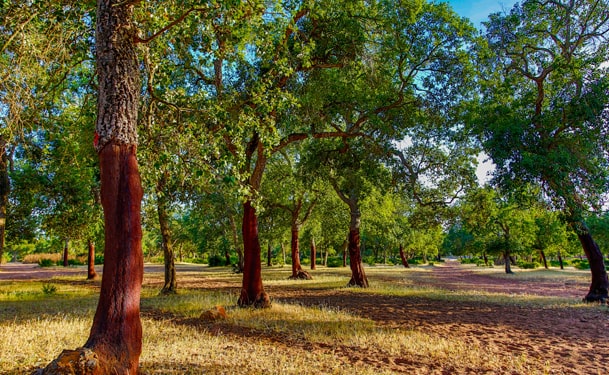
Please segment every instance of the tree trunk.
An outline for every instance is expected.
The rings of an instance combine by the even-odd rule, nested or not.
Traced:
[[[88,266],[87,279],[91,280],[95,279],[97,275],[95,269],[95,246],[92,240],[88,238],[88,263],[87,261]]]
[[[2,264],[5,245],[5,234],[8,200],[10,191],[9,168],[9,157],[7,151],[6,139],[0,135],[0,265]]]
[[[238,235],[237,228],[233,214],[229,214],[229,222],[230,222],[233,239],[234,246],[237,252],[238,260],[236,266],[236,271],[239,273],[243,272],[244,266],[244,259],[242,247],[240,245],[238,239]]]
[[[364,288],[370,287],[363,267],[360,249],[360,231],[361,215],[357,203],[352,201],[350,205],[351,217],[348,245],[350,261],[350,266],[352,274],[351,278],[347,286],[358,286]]]
[[[168,201],[167,203],[166,192],[167,174],[162,172],[157,183],[157,211],[162,241],[161,246],[163,251],[164,261],[164,284],[161,290],[161,294],[173,294],[177,292],[177,283],[175,263],[173,247],[169,222],[169,215],[167,211]]]
[[[410,268],[402,243],[399,246],[399,252],[402,263],[405,268]]]
[[[288,279],[299,279],[310,280],[312,279],[311,275],[302,268],[300,260],[299,241],[299,228],[298,223],[292,222],[291,235],[291,244],[292,266],[292,274]]]
[[[544,251],[542,250],[540,250],[540,255],[545,268],[546,269],[548,269],[548,265],[546,256]]]
[[[487,265],[488,267],[488,258],[486,252],[483,252],[483,259],[486,267]]]
[[[243,307],[248,306],[253,306],[259,308],[270,307],[271,303],[268,295],[263,288],[261,273],[261,249],[258,234],[258,225],[256,213],[251,201],[247,200],[244,204],[244,212],[242,228],[244,249],[244,263],[242,288],[240,296],[238,300],[238,305]]]
[[[68,267],[69,263],[68,258],[69,252],[69,240],[70,239],[66,238],[64,243],[63,256],[63,267]]]
[[[267,266],[270,267],[272,266],[272,251],[271,244],[269,241],[267,248]]]
[[[588,294],[584,297],[584,301],[589,302],[603,302],[609,299],[608,293],[609,289],[609,282],[604,261],[604,258],[598,246],[594,240],[587,226],[583,221],[580,221],[572,224],[581,243],[586,256],[590,265],[591,275],[591,284]]]
[[[564,266],[562,257],[560,251],[558,251],[558,254],[557,254],[559,262],[560,268],[562,270],[564,270]]]
[[[97,10],[96,55],[97,59],[98,97],[96,132],[94,142],[100,160],[101,198],[104,214],[105,234],[104,267],[99,300],[89,337],[83,348],[72,351],[65,351],[41,372],[47,374],[137,374],[142,345],[142,330],[140,316],[140,297],[143,274],[141,211],[142,190],[136,157],[137,141],[137,119],[140,96],[139,65],[136,51],[137,29],[133,21],[133,3],[116,0],[97,0]],[[79,360],[79,369],[73,369],[75,358]]]
[[[310,251],[311,249],[311,270],[315,270],[316,268],[316,254],[317,252],[315,242],[313,236],[311,239]]]
[[[324,253],[323,262],[323,266],[326,267],[327,267],[328,254],[329,252],[327,248],[326,248]]]
[[[348,239],[344,241],[342,247],[343,247],[342,258],[343,262],[342,267],[346,267],[347,265],[347,260],[348,246],[349,242]]]
[[[283,242],[281,244],[281,248],[282,252],[283,262],[282,266],[286,264],[286,255],[285,246]]]
[[[505,271],[506,274],[513,274],[513,272],[511,269],[511,262],[509,252],[507,249],[504,253]]]

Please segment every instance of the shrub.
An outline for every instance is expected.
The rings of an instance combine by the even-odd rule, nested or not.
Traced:
[[[43,258],[38,261],[38,265],[41,267],[48,267],[55,266],[56,264],[56,262],[50,259],[46,258]]]
[[[26,255],[23,259],[23,263],[36,264],[36,263],[40,264],[41,259],[47,259],[56,264],[58,262],[62,260],[62,254],[56,253],[38,253],[36,254],[30,254]]]
[[[223,256],[217,254],[215,255],[209,256],[208,260],[208,264],[210,268],[211,267],[225,266],[226,260]]]
[[[327,262],[327,267],[340,267],[343,265],[343,261],[342,257],[328,257]]]
[[[50,295],[48,296],[55,294],[57,290],[57,287],[54,285],[50,283],[44,283],[42,286],[42,290],[45,295]]]
[[[99,265],[103,265],[104,263],[104,255],[102,254],[97,254],[99,255],[95,255],[95,259],[94,264]]]
[[[517,264],[518,267],[522,269],[535,269],[541,267],[541,264],[537,262],[530,262],[522,261],[518,261]]]
[[[572,264],[576,269],[583,270],[589,270],[590,268],[589,262],[586,260],[573,259]]]

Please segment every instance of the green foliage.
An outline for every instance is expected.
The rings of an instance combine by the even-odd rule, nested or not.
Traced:
[[[518,267],[524,269],[534,269],[542,267],[542,265],[538,262],[528,262],[520,259],[516,262]]]
[[[39,260],[38,265],[41,267],[49,267],[57,265],[58,264],[54,261],[50,259],[46,259],[44,258]]]
[[[217,255],[213,255],[209,256],[207,262],[210,267],[214,267],[225,266],[226,264],[226,260],[223,256],[219,255],[215,254]]]
[[[327,267],[333,267],[331,268],[342,267],[343,265],[343,261],[342,257],[328,257],[327,262]]]
[[[43,284],[42,285],[42,291],[45,295],[49,296],[54,295],[57,291],[57,286],[51,283],[45,283]]]

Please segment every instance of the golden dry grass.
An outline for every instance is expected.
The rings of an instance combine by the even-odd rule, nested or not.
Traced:
[[[377,299],[386,297],[393,301],[421,301],[427,303],[455,304],[477,306],[494,306],[499,309],[510,309],[512,305],[520,309],[592,309],[604,315],[606,309],[581,305],[575,300],[560,297],[520,296],[471,290],[449,291],[435,287],[417,285],[417,278],[433,271],[428,267],[406,270],[395,267],[368,267],[367,271],[374,287],[365,290],[345,288],[349,270],[323,268],[315,272],[313,281],[287,280],[288,268],[264,269],[265,285],[272,295],[289,296],[275,300],[272,307],[264,310],[235,308],[240,277],[225,269],[202,268],[198,271],[179,273],[179,278],[189,287],[182,287],[177,295],[159,296],[157,286],[162,277],[160,273],[147,274],[142,295],[143,351],[140,361],[142,374],[320,374],[471,373],[548,374],[557,373],[548,361],[524,351],[507,352],[498,346],[504,342],[491,343],[471,334],[486,329],[475,323],[456,321],[462,331],[436,325],[418,326],[403,323],[404,315],[393,321],[384,321],[333,303],[342,299],[321,299],[313,303],[305,303],[292,295],[308,296],[316,293],[323,296],[338,296],[344,300],[364,298],[373,306]],[[50,281],[0,281],[0,374],[28,374],[34,368],[48,363],[64,349],[79,347],[86,339],[96,304],[97,284],[84,282],[78,277],[70,276],[51,280],[58,290],[51,294],[45,294],[42,287]],[[226,321],[206,322],[197,319],[202,312],[217,305],[226,306],[229,317]],[[503,330],[515,332],[511,326],[501,327],[498,322],[495,332]],[[565,277],[586,278],[585,274],[568,273]],[[544,280],[564,276],[543,274]],[[471,332],[469,336],[458,332]]]

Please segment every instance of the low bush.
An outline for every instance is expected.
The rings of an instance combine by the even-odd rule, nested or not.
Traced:
[[[209,268],[210,267],[214,267],[225,266],[226,264],[226,260],[223,256],[216,254],[217,255],[213,255],[209,256],[208,261]]]
[[[343,265],[343,261],[342,257],[328,257],[327,262],[327,267],[342,267]]]
[[[533,269],[540,268],[541,266],[541,264],[537,262],[530,262],[522,261],[518,261],[517,264],[518,267],[522,269]]]
[[[62,261],[62,254],[56,253],[38,253],[36,254],[30,254],[26,255],[23,259],[23,263],[34,264],[41,264],[41,260],[49,260],[54,264],[58,264],[56,263]]]
[[[44,258],[46,259],[41,259],[38,261],[38,265],[41,267],[49,267],[57,265],[55,264],[57,263],[51,260],[52,259],[48,259]]]

